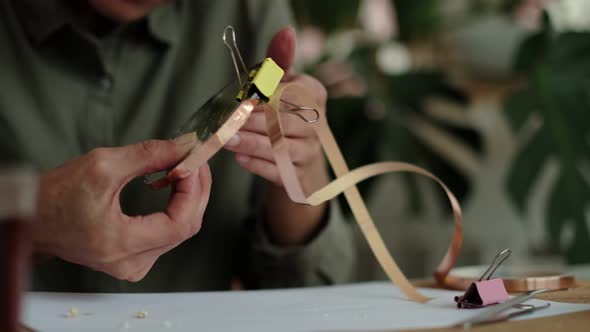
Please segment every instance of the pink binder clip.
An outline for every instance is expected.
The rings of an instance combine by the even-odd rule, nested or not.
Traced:
[[[477,282],[472,283],[466,291],[463,296],[456,296],[454,300],[457,304],[457,308],[477,308],[486,306],[492,304],[501,303],[509,298],[502,279],[500,278],[490,279],[493,274],[500,265],[511,255],[511,249],[506,249],[497,254],[489,267],[482,275]]]

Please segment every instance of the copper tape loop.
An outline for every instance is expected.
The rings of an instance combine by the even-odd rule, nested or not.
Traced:
[[[303,190],[299,181],[292,161],[289,155],[288,143],[283,132],[280,116],[280,99],[284,92],[288,90],[289,102],[319,109],[317,103],[309,98],[309,95],[303,87],[295,83],[283,83],[278,88],[266,107],[265,111],[269,136],[271,140],[275,162],[277,163],[280,175],[289,197],[294,201],[302,204],[317,205],[327,201],[343,193],[364,236],[377,260],[391,281],[410,299],[417,302],[426,302],[431,299],[417,291],[400,269],[388,250],[356,186],[359,182],[377,175],[395,172],[409,172],[419,174],[435,180],[444,190],[451,203],[454,217],[454,229],[451,242],[446,254],[434,273],[435,278],[440,282],[444,282],[450,270],[455,264],[458,257],[462,243],[462,214],[460,206],[456,198],[443,182],[431,173],[415,165],[399,162],[383,162],[371,164],[350,171],[324,116],[314,123],[309,125],[313,127],[321,143],[324,152],[336,176],[335,180],[308,196]]]
[[[254,108],[259,104],[259,100],[255,99],[250,99],[241,103],[233,112],[228,120],[209,138],[204,142],[198,142],[187,155],[185,159],[176,166],[164,177],[150,185],[156,189],[162,188],[176,181],[186,177],[194,170],[203,165],[229,141],[233,135],[235,135],[246,122]]]
[[[343,193],[364,236],[379,263],[391,281],[410,299],[417,302],[426,302],[431,299],[418,292],[403,273],[389,252],[356,186],[357,183],[377,175],[395,172],[409,172],[419,174],[435,180],[444,190],[451,203],[454,217],[454,228],[451,243],[446,254],[433,274],[439,283],[446,284],[449,271],[456,263],[462,243],[462,215],[460,206],[456,198],[443,182],[431,173],[415,165],[399,162],[383,162],[366,165],[350,171],[324,116],[319,118],[317,122],[309,124],[317,134],[325,154],[336,176],[335,180],[308,196],[304,192],[289,154],[289,146],[283,131],[279,112],[280,100],[284,92],[288,90],[291,103],[320,109],[316,102],[310,99],[304,87],[295,83],[281,83],[268,103],[264,107],[269,137],[272,144],[273,156],[278,167],[282,182],[291,200],[298,203],[312,205],[319,205]],[[212,137],[196,145],[186,158],[162,179],[154,183],[154,187],[160,187],[185,177],[193,170],[201,166],[220,149],[244,124],[258,102],[254,100],[248,100],[241,103],[232,115]]]
[[[451,242],[444,257],[434,272],[434,276],[439,284],[451,289],[466,290],[475,279],[449,275],[459,256],[463,237],[461,208],[456,198],[445,184],[433,174],[415,165],[401,162],[379,162],[363,166],[350,171],[324,116],[319,117],[318,121],[310,124],[318,136],[324,152],[336,176],[335,180],[309,195],[305,193],[298,178],[294,165],[289,155],[289,144],[284,134],[279,110],[284,91],[288,93],[290,103],[320,109],[316,102],[310,98],[304,87],[295,83],[281,83],[269,103],[264,106],[269,137],[272,144],[273,156],[278,167],[282,182],[291,200],[298,203],[315,206],[330,200],[343,193],[364,236],[379,263],[389,278],[408,298],[417,302],[425,302],[430,299],[422,295],[414,288],[400,269],[388,250],[355,184],[375,176],[395,172],[410,172],[431,178],[443,188],[451,204],[454,218],[454,226]],[[200,167],[227,143],[232,136],[245,124],[251,113],[260,102],[255,99],[250,99],[241,103],[217,132],[204,142],[199,142],[181,163],[168,173],[166,177],[153,183],[152,187],[159,188],[190,175],[190,171]],[[559,289],[576,287],[575,278],[569,274],[537,277],[503,278],[505,286],[509,292],[523,292],[542,288]]]
[[[553,289],[563,289],[576,287],[575,277],[571,275],[554,275],[552,276],[526,277],[520,277],[514,278],[508,277],[502,278],[506,289],[509,292],[525,292],[544,288]],[[465,290],[474,282],[478,280],[475,278],[466,278],[454,276],[451,274],[444,279],[444,285],[449,288],[459,290]]]
[[[505,278],[503,279],[506,289],[511,292],[524,292],[543,288],[556,289],[575,288],[576,284],[574,276],[570,275],[559,275],[555,276],[535,277],[513,278]]]

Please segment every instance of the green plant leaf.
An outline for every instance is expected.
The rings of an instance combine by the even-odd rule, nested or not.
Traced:
[[[533,115],[539,112],[540,106],[533,90],[525,89],[515,93],[504,102],[504,106],[505,114],[513,130],[517,131],[521,130],[530,118]]]
[[[590,122],[588,122],[590,78],[590,33],[565,33],[546,37],[544,47],[539,47],[538,35],[533,36],[521,46],[517,65],[527,73],[529,81],[528,86],[508,99],[504,109],[513,128],[519,131],[530,116],[535,114],[543,120],[543,124],[534,135],[518,152],[509,172],[507,188],[517,208],[522,212],[526,207],[526,202],[532,188],[538,179],[540,171],[549,158],[555,158],[560,165],[559,175],[553,187],[546,207],[547,237],[552,248],[561,251],[570,262],[590,262],[590,235],[586,220],[585,212],[590,206],[590,184],[580,171],[581,164],[588,158],[588,138],[590,134]],[[566,229],[572,234],[567,243],[561,243]],[[531,57],[528,65],[523,65],[525,57]],[[535,48],[539,53],[531,52]]]
[[[563,250],[570,263],[582,263],[590,261],[590,251],[588,247],[590,243],[590,238],[587,226],[585,221],[586,219],[584,211],[579,207],[588,206],[590,194],[588,184],[580,181],[581,174],[575,170],[569,170],[562,172],[549,198],[548,213],[548,223],[547,227],[548,237],[553,248],[557,250]],[[561,236],[567,225],[570,229],[569,235],[573,236],[570,243],[561,243]]]
[[[538,132],[531,141],[518,152],[515,159],[512,163],[509,173],[507,185],[510,197],[515,203],[518,209],[522,211],[526,208],[526,201],[542,169],[542,167],[548,160],[550,156],[546,152],[547,138]]]
[[[417,71],[395,76],[384,75],[376,63],[376,53],[380,46],[369,41],[355,46],[346,60],[367,85],[367,94],[361,98],[333,98],[328,100],[328,119],[337,140],[351,168],[386,159],[413,162],[433,171],[453,189],[460,200],[468,193],[471,179],[417,138],[403,122],[407,115],[417,113],[430,125],[480,151],[482,145],[479,133],[473,129],[453,126],[436,119],[423,110],[426,98],[436,96],[462,104],[467,101],[463,92],[450,85],[444,72],[436,70],[430,71]],[[335,5],[329,2],[302,0],[292,0],[298,23],[316,25],[329,35],[330,33],[356,24],[359,1],[342,1]],[[402,40],[416,37],[421,38],[436,31],[442,22],[439,0],[416,1],[403,0],[395,2],[402,33]],[[418,191],[415,176],[403,175],[403,179],[408,184],[411,208],[415,212],[421,208],[421,198]],[[358,185],[362,193],[368,193],[371,186],[371,180]],[[378,110],[377,114],[373,114],[369,111],[374,104],[385,111]],[[440,198],[444,203],[444,207],[448,205],[446,196],[441,192]],[[322,64],[318,63],[314,68],[307,68],[312,72]]]
[[[405,138],[398,140],[389,140],[390,144],[395,144],[391,148],[398,151],[399,159],[417,164],[432,171],[443,180],[461,201],[466,198],[470,190],[470,179],[436,151],[432,150],[419,140],[414,134],[407,130],[403,124],[404,117],[413,114],[417,114],[429,124],[437,128],[446,134],[464,143],[477,153],[481,152],[483,146],[480,135],[474,128],[454,127],[433,117],[423,110],[423,104],[426,98],[435,96],[464,106],[469,101],[463,92],[449,83],[446,76],[442,72],[434,71],[417,71],[400,75],[390,76],[387,82],[388,96],[391,100],[391,106],[388,110],[394,113],[394,117],[399,123],[397,128],[405,130]],[[447,207],[445,192],[439,191],[439,202],[441,206]]]
[[[369,147],[378,147],[383,137],[384,129],[384,123],[381,121],[369,119],[365,112],[368,102],[368,97],[348,97],[346,98],[329,99],[327,104],[328,114],[328,121],[337,141],[342,146],[347,148],[343,152],[351,168],[358,167],[374,161],[378,158],[378,149]]]
[[[395,9],[399,27],[400,39],[404,41],[415,39],[419,39],[436,34],[444,23],[444,16],[441,9],[442,2],[438,0],[423,0],[419,1],[411,0],[391,0]]]
[[[541,60],[539,55],[545,54],[546,49],[549,42],[549,37],[545,31],[541,31],[525,39],[521,45],[518,53],[515,60],[514,66],[515,70],[522,72],[526,72],[531,70]]]

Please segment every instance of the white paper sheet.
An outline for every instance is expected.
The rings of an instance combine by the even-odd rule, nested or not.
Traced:
[[[299,289],[231,292],[173,293],[147,294],[83,294],[61,293],[28,293],[26,297],[24,322],[34,328],[47,332],[90,331],[220,331],[344,331],[439,327],[451,325],[478,313],[480,309],[473,310],[456,308],[453,297],[461,292],[443,290],[423,289],[424,294],[436,298],[427,304],[418,304],[405,300],[396,287],[385,281],[341,286]],[[568,304],[552,302],[550,308],[520,317],[527,319],[585,310],[590,310],[590,304]],[[79,316],[69,319],[63,315],[75,307],[79,312]],[[148,316],[142,319],[135,317],[140,310],[147,310]],[[533,300],[526,303],[538,305],[547,301]]]

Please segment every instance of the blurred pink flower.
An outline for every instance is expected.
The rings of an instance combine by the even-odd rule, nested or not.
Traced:
[[[516,8],[513,14],[515,22],[527,28],[534,28],[532,29],[540,28],[541,24],[543,10],[546,5],[547,1],[545,0],[523,0]]]
[[[360,15],[360,22],[368,34],[373,38],[380,41],[389,40],[397,35],[397,21],[394,8],[393,7],[390,0],[363,0],[361,4]]]
[[[356,73],[352,65],[346,61],[338,60],[333,60],[320,64],[314,74],[327,88],[329,96],[333,97],[354,96],[364,96],[367,92],[367,86],[363,77]]]
[[[321,57],[324,52],[325,44],[325,36],[322,30],[316,27],[312,26],[305,26],[298,31],[298,36],[297,58],[304,65],[312,64],[318,61]]]

